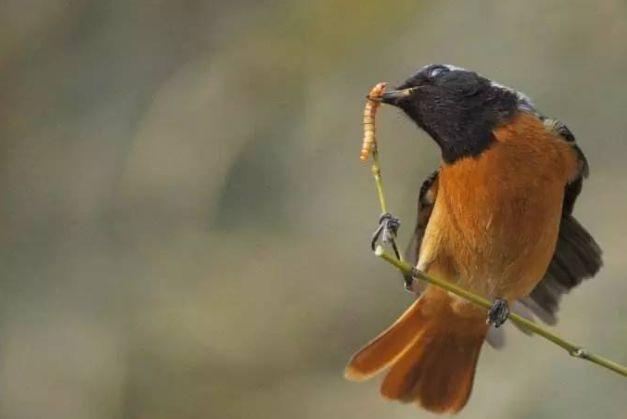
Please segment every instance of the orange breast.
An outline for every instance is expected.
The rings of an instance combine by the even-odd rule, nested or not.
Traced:
[[[443,164],[440,171],[438,195],[421,249],[418,267],[435,275],[441,275],[487,297],[515,299],[528,294],[543,276],[552,257],[557,239],[565,184],[576,174],[576,156],[567,143],[545,130],[541,122],[532,115],[521,113],[511,123],[494,131],[496,142],[477,158],[464,158],[450,165]]]

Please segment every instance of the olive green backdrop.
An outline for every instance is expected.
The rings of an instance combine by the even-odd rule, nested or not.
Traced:
[[[417,408],[380,400],[377,380],[359,385],[342,380],[342,368],[352,352],[396,318],[411,301],[395,271],[369,253],[368,241],[379,214],[369,168],[358,160],[364,94],[379,80],[398,83],[427,63],[442,62],[470,68],[528,93],[541,110],[568,123],[588,157],[592,169],[575,213],[604,246],[606,265],[598,278],[585,283],[565,299],[557,330],[566,337],[627,364],[627,164],[627,3],[620,1],[292,1],[169,1],[3,0],[0,9],[0,417],[12,419],[187,418],[414,418],[431,416]],[[525,337],[508,325],[508,346],[501,352],[485,347],[480,360],[473,397],[460,418],[623,418],[627,409],[627,379],[575,360],[541,339]],[[382,108],[379,120],[383,168],[391,210],[402,219],[401,240],[405,241],[411,228],[417,190],[423,178],[439,164],[436,147],[395,109]]]

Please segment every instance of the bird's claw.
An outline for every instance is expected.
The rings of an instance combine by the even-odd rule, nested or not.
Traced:
[[[394,242],[398,232],[400,225],[400,221],[389,213],[385,213],[380,216],[379,221],[379,225],[372,237],[371,243],[371,247],[374,252],[376,246],[379,241],[384,244],[392,244],[395,246]]]
[[[505,299],[499,298],[494,301],[494,302],[488,312],[486,323],[492,325],[496,328],[500,327],[508,318],[510,313],[508,302]]]
[[[378,243],[387,244],[391,245],[397,259],[402,260],[395,240],[400,226],[400,220],[389,213],[383,213],[379,219],[379,224],[372,237],[371,242],[371,248],[374,252]],[[403,274],[405,289],[413,293],[413,287],[414,279],[411,275]]]
[[[410,275],[404,274],[403,276],[404,282],[404,286],[407,291],[411,293],[415,292],[414,291],[414,281],[415,281],[414,277]]]

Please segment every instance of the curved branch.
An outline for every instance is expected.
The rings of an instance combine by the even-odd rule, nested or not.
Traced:
[[[542,337],[557,345],[567,351],[573,357],[589,361],[593,363],[613,371],[627,378],[627,367],[606,358],[595,354],[573,343],[568,341],[540,326],[536,323],[514,313],[510,313],[509,319],[533,333]],[[405,274],[410,275],[415,279],[422,280],[465,299],[477,305],[488,309],[492,306],[492,302],[485,298],[475,294],[447,281],[432,277],[404,262],[399,260],[392,255],[388,253],[379,245],[375,251],[375,255],[395,266]]]

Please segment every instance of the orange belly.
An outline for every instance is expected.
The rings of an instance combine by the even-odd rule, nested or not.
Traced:
[[[546,131],[539,120],[529,114],[520,114],[513,122],[495,131],[496,142],[477,158],[464,158],[450,165],[444,164],[440,169],[438,196],[422,243],[418,268],[457,283],[488,298],[505,298],[511,301],[528,294],[543,277],[552,258],[558,236],[565,185],[576,173],[576,155],[566,142]]]

